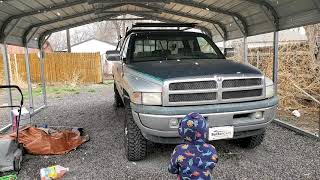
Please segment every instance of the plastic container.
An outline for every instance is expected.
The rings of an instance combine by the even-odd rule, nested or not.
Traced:
[[[40,171],[40,174],[41,180],[50,180],[59,179],[63,177],[66,173],[67,172],[69,171],[69,168],[66,168],[59,165],[55,165],[57,166],[51,166],[46,168],[42,168]]]
[[[22,107],[21,111],[21,115],[19,123],[20,128],[21,127],[27,125],[31,123],[30,118],[30,112],[24,107]],[[14,109],[11,111],[12,115],[12,131],[16,131],[18,125],[16,124],[18,124],[17,120],[18,121],[19,112],[18,109]]]

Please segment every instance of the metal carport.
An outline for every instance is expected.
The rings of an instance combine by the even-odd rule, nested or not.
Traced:
[[[0,40],[4,64],[4,68],[6,83],[10,84],[10,74],[8,68],[7,44],[21,46],[25,47],[25,57],[30,97],[32,97],[32,92],[29,62],[28,47],[37,48],[40,50],[41,77],[43,86],[44,105],[40,109],[47,105],[45,92],[44,65],[44,61],[42,45],[52,33],[66,29],[98,21],[113,20],[119,15],[128,14],[134,15],[139,17],[167,22],[198,23],[198,27],[205,33],[212,37],[215,42],[225,41],[240,38],[244,38],[244,62],[247,62],[247,52],[246,37],[270,32],[274,32],[274,46],[273,79],[275,84],[277,84],[278,52],[278,31],[301,26],[318,23],[320,22],[320,0],[0,0]],[[36,112],[33,105],[32,98],[30,98],[29,107],[32,113]],[[13,103],[12,102],[11,92],[8,92],[9,104]]]

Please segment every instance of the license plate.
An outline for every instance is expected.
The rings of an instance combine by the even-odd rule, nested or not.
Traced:
[[[228,139],[233,138],[234,134],[234,127],[232,126],[225,126],[221,127],[215,127],[209,128],[209,135],[208,139],[209,141],[223,139]]]

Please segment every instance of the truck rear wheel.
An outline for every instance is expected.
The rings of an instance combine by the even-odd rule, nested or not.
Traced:
[[[261,134],[245,138],[239,139],[237,140],[237,144],[238,143],[240,147],[252,149],[258,146],[263,142],[264,138],[264,134],[265,136],[264,132],[263,134]]]
[[[116,87],[116,85],[114,82],[114,99],[115,103],[114,101],[116,107],[123,107],[124,105],[119,93]]]
[[[142,160],[146,157],[147,151],[147,141],[143,136],[140,129],[139,128],[135,122],[133,118],[131,109],[130,104],[127,104],[125,108],[125,147],[127,159],[130,161],[137,161]]]

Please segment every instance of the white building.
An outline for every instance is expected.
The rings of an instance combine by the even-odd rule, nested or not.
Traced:
[[[117,49],[116,48],[116,46],[109,43],[105,42],[95,39],[90,39],[88,40],[74,44],[71,47],[71,52],[76,53],[95,53],[99,52],[101,56],[101,60],[102,60],[104,74],[108,74],[107,75],[112,73],[112,62],[107,61],[106,58],[106,51],[113,50]],[[62,50],[66,52],[67,52],[67,49]]]
[[[290,43],[303,43],[308,41],[307,37],[303,32],[299,32],[291,30],[285,30],[279,32],[279,44],[282,45]],[[259,36],[248,37],[248,48],[268,47],[272,47],[273,45],[273,33],[266,33],[268,34],[257,35]]]
[[[94,39],[90,39],[88,40],[74,44],[71,47],[71,52],[88,52],[92,53],[99,52],[101,56],[102,55],[106,53],[106,51],[111,50],[115,50],[116,48],[117,47],[109,43]],[[62,50],[65,51],[67,51],[67,49]]]
[[[282,45],[290,43],[303,43],[308,41],[307,37],[304,31],[305,30],[297,31],[296,29],[293,29],[289,30],[279,31],[279,44]],[[273,33],[266,33],[268,34],[264,34],[248,37],[247,41],[248,45],[248,48],[270,47],[274,46],[273,45]],[[232,48],[238,45],[243,43],[243,39],[237,39],[235,40],[227,41],[226,45],[228,49],[229,48]],[[221,42],[217,43],[217,44],[219,48],[223,49],[223,44],[224,43]]]

